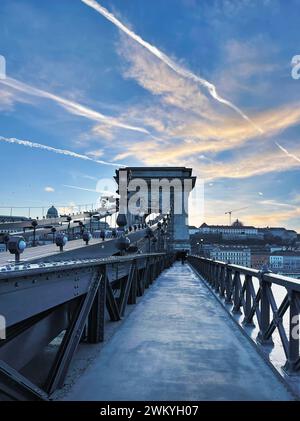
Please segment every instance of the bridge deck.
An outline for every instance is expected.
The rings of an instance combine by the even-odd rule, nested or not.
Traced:
[[[36,259],[40,259],[55,255],[60,255],[59,248],[54,244],[48,244],[42,246],[27,248],[29,249],[25,249],[24,254],[21,255],[21,262],[28,262]],[[85,244],[82,239],[79,239],[68,242],[64,248],[64,251],[71,251],[86,248]],[[7,264],[14,263],[15,257],[8,252],[2,252],[0,255],[0,266],[3,266]],[[89,245],[103,244],[101,239],[91,239]]]
[[[131,313],[97,357],[79,379],[65,398],[67,400],[291,400],[292,396],[254,349],[225,311],[217,302],[205,286],[200,281],[188,265],[182,266],[178,263],[163,273]]]
[[[79,239],[70,241],[66,244],[62,253],[60,252],[58,247],[54,243],[36,247],[31,247],[25,250],[21,257],[21,263],[26,263],[38,261],[45,262],[76,258],[93,258],[110,256],[118,251],[115,245],[115,239],[111,238],[108,238],[103,241],[97,238],[90,239],[89,246],[86,246],[83,240]],[[13,255],[8,252],[0,252],[0,267],[10,264],[14,264],[15,258]],[[144,228],[130,234],[128,236],[133,244],[138,241],[144,238]]]

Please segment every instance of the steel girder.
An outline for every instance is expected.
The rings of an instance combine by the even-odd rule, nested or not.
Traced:
[[[5,274],[0,272],[0,313],[7,317],[7,339],[0,342],[0,396],[17,400],[45,400],[58,388],[62,386],[65,377],[79,343],[84,337],[88,343],[98,343],[104,340],[105,314],[106,308],[111,321],[119,321],[124,314],[126,305],[136,303],[136,297],[142,295],[145,288],[149,286],[162,270],[172,264],[173,257],[162,253],[84,260],[42,265],[30,265],[23,270],[10,271]],[[39,386],[20,372],[24,366],[32,363],[41,350],[60,334],[63,338],[48,373],[46,381]]]

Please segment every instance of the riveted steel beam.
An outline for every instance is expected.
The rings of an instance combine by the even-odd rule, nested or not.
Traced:
[[[48,397],[46,393],[37,386],[32,383],[18,372],[3,361],[0,360],[0,392],[3,396],[3,399],[7,400],[28,401],[26,400],[37,401],[47,401]]]
[[[79,343],[90,311],[92,306],[101,281],[103,277],[102,271],[97,271],[92,281],[88,292],[84,298],[79,298],[79,304],[73,316],[71,324],[67,330],[48,378],[44,389],[50,394],[58,387],[61,386],[73,356]]]

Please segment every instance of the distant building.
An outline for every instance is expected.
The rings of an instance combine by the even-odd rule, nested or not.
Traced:
[[[189,226],[189,234],[190,236],[195,234],[199,232],[199,228],[198,228],[194,226]]]
[[[273,253],[278,251],[282,251],[286,249],[286,247],[284,246],[277,246],[271,245],[270,248],[270,253]]]
[[[200,235],[213,236],[219,236],[220,239],[226,241],[249,241],[253,242],[253,240],[264,241],[273,244],[295,244],[299,239],[296,231],[287,229],[282,227],[277,227],[257,228],[253,226],[247,226],[237,219],[232,225],[209,225],[204,223],[199,227],[198,234]]]
[[[210,258],[221,261],[226,262],[237,265],[251,267],[251,252],[250,248],[238,246],[216,246],[210,250]]]
[[[271,254],[270,257],[269,261],[270,265],[270,269],[276,271],[276,272],[291,273],[300,273],[300,252],[294,251],[278,251]]]
[[[15,222],[21,222],[30,219],[24,216],[16,216],[0,215],[0,223]]]
[[[52,207],[48,209],[46,217],[49,219],[56,218],[60,217],[59,216],[57,209],[53,206]]]
[[[259,231],[263,232],[266,239],[270,238],[282,240],[280,241],[290,243],[298,241],[297,240],[297,232],[293,230],[287,230],[286,228],[280,227],[266,227],[268,228],[259,229]]]
[[[233,240],[255,239],[262,238],[263,240],[263,233],[259,233],[258,229],[253,226],[244,226],[243,223],[237,220],[231,225],[208,225],[204,223],[200,226],[199,231],[200,234],[209,235],[221,235],[222,239]]]
[[[95,235],[96,232],[103,230],[108,230],[110,227],[108,223],[106,222],[105,224],[104,220],[100,221],[98,221],[92,220],[92,224],[88,223],[88,226],[86,227],[90,228],[90,226],[94,235]]]
[[[264,266],[269,266],[270,250],[270,249],[263,247],[265,248],[251,248],[251,267],[255,269],[261,270]]]

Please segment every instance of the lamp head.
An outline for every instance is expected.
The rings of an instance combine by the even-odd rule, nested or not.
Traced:
[[[15,260],[17,264],[20,260],[20,253],[21,255],[24,251],[26,247],[26,243],[24,237],[20,236],[12,236],[14,237],[10,237],[7,244],[7,247],[10,253],[15,255]]]
[[[36,228],[38,225],[38,223],[36,219],[32,220],[31,224],[33,228]]]
[[[119,238],[116,243],[116,246],[119,251],[124,251],[128,249],[130,245],[130,239],[127,237],[123,236]]]
[[[92,236],[90,232],[88,231],[84,231],[82,236],[83,242],[84,240],[87,246],[89,242],[92,238]]]
[[[17,253],[22,254],[26,247],[26,243],[24,237],[20,236],[12,236],[14,237],[10,237],[7,244],[8,245],[8,249],[11,254],[15,254]]]
[[[58,247],[60,247],[60,251],[63,251],[63,247],[67,244],[68,240],[67,236],[66,235],[62,233],[59,233],[56,235],[55,242]]]

